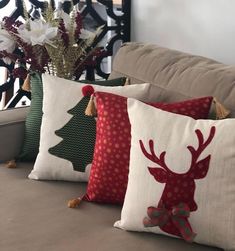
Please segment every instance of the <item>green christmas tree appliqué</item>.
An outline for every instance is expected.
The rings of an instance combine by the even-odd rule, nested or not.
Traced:
[[[94,117],[85,116],[84,112],[91,97],[84,96],[78,103],[75,107],[67,112],[73,116],[69,122],[59,130],[55,131],[55,134],[63,139],[60,143],[53,147],[48,150],[51,154],[64,159],[71,161],[73,166],[73,169],[80,172],[85,172],[86,166],[92,162],[93,155],[96,135],[96,121]]]

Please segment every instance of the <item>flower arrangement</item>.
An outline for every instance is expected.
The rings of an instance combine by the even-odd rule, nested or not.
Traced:
[[[5,16],[0,24],[0,58],[7,64],[14,63],[19,66],[12,71],[15,77],[25,78],[30,71],[35,71],[41,73],[45,72],[65,78],[70,79],[78,79],[87,65],[94,64],[96,60],[103,52],[101,49],[93,46],[95,39],[101,31],[102,27],[93,33],[84,29],[82,23],[82,18],[79,12],[71,5],[72,10],[70,14],[65,13],[62,9],[62,4],[59,4],[55,12],[49,4],[45,11],[35,19],[31,18],[27,18],[25,23]],[[28,17],[28,13],[25,11],[25,17]]]

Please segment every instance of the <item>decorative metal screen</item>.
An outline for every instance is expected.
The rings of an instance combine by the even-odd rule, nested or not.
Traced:
[[[73,0],[73,4],[80,10],[85,28],[87,27],[91,30],[104,24],[104,28],[98,37],[95,43],[104,48],[105,52],[99,59],[96,65],[86,69],[86,78],[92,80],[94,77],[94,73],[102,78],[107,78],[110,72],[111,68],[112,57],[123,42],[130,41],[130,16],[131,0]],[[0,102],[5,92],[4,104],[7,104],[7,108],[15,107],[20,100],[25,96],[30,99],[30,93],[23,90],[19,87],[18,91],[14,91],[16,79],[11,74],[15,64],[7,65],[0,59],[0,67],[7,67],[6,82],[4,83],[0,83]],[[5,10],[9,5],[14,3],[13,11],[8,15],[15,19],[20,19],[24,18],[23,0],[0,0],[0,12],[2,17]],[[28,15],[32,16],[37,14],[39,8],[42,12],[48,5],[48,1],[28,0],[30,1],[25,1],[27,8]],[[62,4],[64,11],[68,13],[72,2],[64,0]],[[50,2],[55,10],[58,1],[50,1]],[[23,81],[24,80],[19,80],[19,86],[21,86]]]

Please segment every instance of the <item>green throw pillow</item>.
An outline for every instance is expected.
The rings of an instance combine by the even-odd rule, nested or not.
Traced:
[[[20,154],[18,157],[19,161],[20,160],[30,161],[35,159],[38,153],[40,136],[40,131],[42,116],[42,109],[43,91],[41,75],[37,73],[31,73],[30,75],[31,93],[31,103],[30,110],[26,118],[25,125],[25,129],[23,145]]]
[[[31,105],[29,113],[27,116],[25,124],[25,132],[23,144],[20,154],[17,159],[23,161],[32,161],[36,159],[39,149],[40,136],[40,132],[42,116],[43,90],[43,86],[42,82],[41,75],[37,73],[31,73],[30,76],[31,76],[30,80],[31,88]],[[92,81],[84,80],[79,82],[105,86],[124,86],[126,78],[123,77],[115,79],[103,81]]]

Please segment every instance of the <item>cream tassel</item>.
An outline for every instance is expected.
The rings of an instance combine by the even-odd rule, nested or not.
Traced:
[[[16,168],[16,161],[15,160],[11,160],[7,162],[6,165],[7,168],[12,168],[12,169]]]
[[[80,204],[82,200],[80,197],[79,198],[73,199],[68,201],[68,207],[71,208],[76,208],[79,204],[80,206]]]
[[[224,106],[215,98],[213,98],[213,100],[215,107],[216,115],[216,119],[222,119],[227,118],[230,113],[230,111]]]
[[[85,115],[90,116],[96,116],[97,114],[96,105],[95,107],[94,99],[94,95],[91,95],[90,98],[89,102],[85,111]]]
[[[25,91],[30,92],[31,88],[30,83],[30,76],[28,73],[26,78],[27,79],[25,79],[23,84],[21,88],[21,89]]]
[[[130,85],[131,83],[130,84],[130,79],[128,78],[126,78],[124,86]]]

